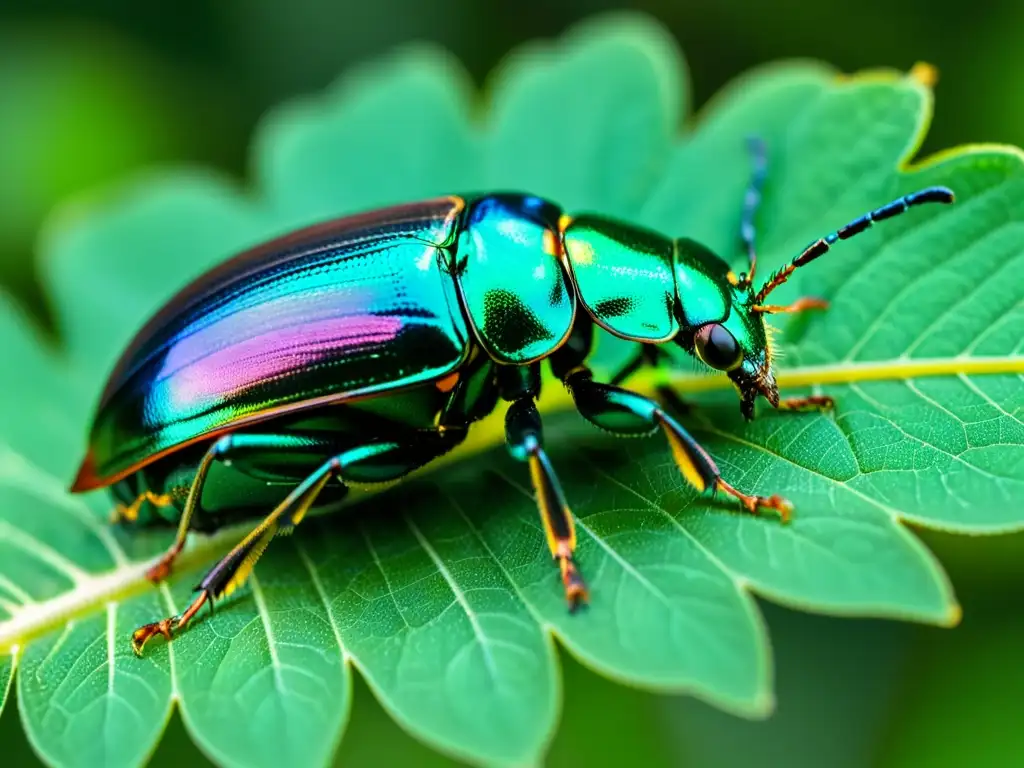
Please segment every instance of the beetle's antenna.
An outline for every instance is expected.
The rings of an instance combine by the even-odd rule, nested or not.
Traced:
[[[751,285],[755,275],[757,259],[755,244],[755,217],[762,199],[762,190],[767,174],[767,149],[763,140],[756,136],[751,136],[746,139],[751,160],[751,177],[745,195],[740,234],[748,256],[748,271],[737,279],[737,283],[744,287]]]
[[[938,203],[949,204],[954,202],[954,193],[946,187],[936,186],[926,188],[898,199],[859,217],[832,233],[811,243],[803,252],[790,263],[773,274],[757,293],[753,301],[753,305],[761,305],[765,297],[776,288],[786,282],[794,271],[823,255],[839,240],[848,239],[870,228],[873,223],[898,216],[914,206],[929,203]]]

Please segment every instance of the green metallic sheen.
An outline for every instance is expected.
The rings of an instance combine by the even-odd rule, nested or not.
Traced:
[[[743,352],[743,360],[738,373],[745,378],[759,381],[766,386],[774,387],[771,371],[771,348],[766,334],[763,316],[752,311],[753,295],[749,287],[734,287],[729,278],[730,266],[706,247],[688,238],[680,238],[675,241],[676,261],[675,272],[680,311],[681,331],[677,338],[678,344],[687,354],[695,355],[694,336],[699,328],[709,323],[718,323],[730,332]]]
[[[699,328],[710,323],[720,324],[729,331],[743,352],[743,360],[738,373],[746,378],[759,380],[766,385],[774,386],[770,371],[771,350],[762,315],[752,311],[753,297],[750,287],[734,287],[728,277],[730,270],[729,265],[706,247],[690,239],[682,238],[676,240],[676,275],[681,329],[676,339],[678,347],[688,355],[699,357],[695,351],[694,338]],[[669,346],[662,351],[678,364],[684,361]]]
[[[601,216],[583,215],[574,218],[564,231],[564,248],[584,307],[598,324],[615,335],[631,340],[658,343],[671,339],[680,329],[673,312],[676,292],[673,264],[674,242],[659,234]]]
[[[680,304],[680,322],[683,327],[692,330],[710,322],[721,322],[728,315],[735,293],[727,278],[729,268],[726,263],[706,247],[688,238],[680,238],[675,241],[675,265],[676,289]]]
[[[498,363],[523,365],[542,358],[556,350],[569,334],[575,315],[575,293],[560,262],[559,234],[557,229],[558,209],[539,198],[517,195],[490,195],[472,203],[457,243],[456,272],[466,312],[483,349]]]

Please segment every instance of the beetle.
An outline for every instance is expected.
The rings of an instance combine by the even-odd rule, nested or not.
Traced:
[[[748,495],[726,482],[711,457],[672,415],[671,393],[656,401],[618,385],[643,364],[657,364],[666,344],[675,344],[709,367],[727,374],[739,393],[742,415],[751,420],[757,396],[788,410],[832,407],[828,396],[780,399],[764,315],[827,307],[820,299],[802,299],[786,306],[766,304],[766,297],[793,273],[844,240],[920,204],[953,202],[951,190],[932,186],[886,204],[817,240],[755,290],[755,219],[767,166],[763,143],[752,142],[753,169],[742,212],[740,237],[750,265],[738,275],[713,251],[687,237],[672,238],[630,223],[596,214],[567,215],[556,204],[531,194],[509,192],[445,197],[367,212],[305,228],[245,251],[201,276],[171,299],[134,337],[109,376],[90,430],[87,452],[70,490],[77,493],[108,487],[117,503],[115,521],[178,526],[174,543],[146,575],[155,583],[168,578],[190,530],[209,531],[246,518],[260,522],[198,582],[193,601],[182,613],[138,628],[130,640],[137,655],[156,634],[169,639],[184,629],[204,604],[212,604],[240,587],[273,537],[293,530],[314,505],[340,501],[349,487],[395,481],[456,448],[472,425],[506,401],[505,438],[512,457],[527,464],[544,530],[571,611],[589,597],[574,557],[576,539],[572,515],[544,446],[537,406],[543,363],[568,390],[580,415],[601,429],[624,435],[664,434],[683,478],[699,492],[724,492],[753,514],[772,509],[786,522],[792,505],[778,495]],[[596,381],[587,365],[594,338],[603,332],[635,344],[635,355],[608,383]]]

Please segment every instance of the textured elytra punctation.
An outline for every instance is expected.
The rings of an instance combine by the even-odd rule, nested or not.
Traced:
[[[488,355],[500,363],[527,364],[549,355],[563,343],[571,330],[576,310],[576,294],[561,264],[561,249],[558,222],[560,211],[551,203],[535,196],[514,194],[493,194],[470,201],[456,245],[456,275],[466,311],[477,338]]]

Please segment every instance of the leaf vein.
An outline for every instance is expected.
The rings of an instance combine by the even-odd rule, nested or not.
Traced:
[[[480,645],[488,672],[494,681],[500,681],[500,675],[492,651],[489,638],[480,624],[479,617],[469,604],[461,588],[436,551],[413,521],[409,515],[404,514],[403,518],[419,543],[431,560],[450,588],[457,602],[469,620],[472,630]],[[442,613],[447,612],[447,608]]]

